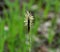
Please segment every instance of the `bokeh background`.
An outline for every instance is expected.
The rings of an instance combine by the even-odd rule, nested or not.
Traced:
[[[60,0],[0,0],[0,52],[60,52]],[[30,17],[33,16],[34,20],[33,19],[31,25],[32,26],[28,25],[25,26],[26,23],[29,24],[31,23],[29,22],[24,23],[25,19],[28,21],[28,19],[26,19],[26,14],[28,18],[29,17]],[[31,21],[30,18],[29,21]],[[28,14],[27,12],[28,10]],[[29,12],[29,16],[28,15]]]

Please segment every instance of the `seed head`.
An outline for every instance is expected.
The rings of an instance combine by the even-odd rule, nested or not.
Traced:
[[[32,15],[27,11],[25,15],[25,19],[24,23],[25,21],[25,26],[28,26],[28,19],[30,21],[29,25],[30,23],[30,28],[32,24],[34,19]]]

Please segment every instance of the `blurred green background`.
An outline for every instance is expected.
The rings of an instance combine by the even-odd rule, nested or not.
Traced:
[[[60,47],[60,0],[1,0],[0,3],[0,52],[60,52],[60,49],[59,51]],[[30,17],[32,16],[34,20],[31,20],[29,19],[29,22],[27,18],[32,18]],[[30,25],[27,25],[25,26],[26,23]],[[27,22],[23,22],[26,20]],[[28,10],[28,14],[27,12]],[[29,29],[29,33],[28,31]]]

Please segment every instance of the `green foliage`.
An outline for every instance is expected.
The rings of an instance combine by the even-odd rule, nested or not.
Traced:
[[[34,13],[34,18],[35,16],[34,20],[35,18],[35,22],[33,26],[33,27],[30,28],[30,32],[28,33],[29,37],[30,41],[29,39],[30,42],[29,43],[31,44],[27,45],[26,44],[26,33],[23,32],[25,32],[25,28],[26,28],[24,25],[24,21],[26,10],[27,12],[26,5],[29,11],[30,10],[32,5],[34,4],[35,0],[31,1],[33,0],[30,0],[28,4],[24,2],[23,5],[22,9],[20,8],[20,4],[18,0],[13,1],[15,2],[10,2],[9,0],[5,0],[5,2],[8,6],[9,7],[9,11],[8,14],[6,10],[4,7],[4,12],[5,16],[4,14],[5,19],[1,20],[0,23],[0,52],[3,52],[4,48],[5,41],[9,42],[8,43],[7,46],[8,44],[8,48],[10,52],[16,52],[14,51],[19,52],[29,52],[26,50],[30,50],[29,49],[30,48],[31,49],[31,46],[33,42],[33,40],[32,36],[35,35],[36,35],[39,24],[40,26],[41,20],[45,21],[43,20],[47,19],[47,15],[50,10],[52,4],[53,5],[55,6],[55,9],[54,9],[56,13],[58,13],[59,7],[59,1],[57,0],[39,0],[37,4],[39,8],[38,8],[37,12],[40,8],[41,9],[43,3],[46,2],[47,5],[46,6],[44,12],[42,19],[43,18],[42,20],[40,16],[37,15],[39,14]],[[53,31],[52,28],[56,25],[55,21],[56,23],[56,17],[53,21],[52,19],[52,26],[50,30],[49,28],[49,35],[48,33],[49,37],[48,40],[50,44],[52,42],[54,35],[55,34],[51,32]],[[4,28],[6,25],[6,23],[8,27],[8,31],[5,31]],[[40,20],[38,20],[39,17]],[[28,47],[29,47],[29,48],[26,48]]]

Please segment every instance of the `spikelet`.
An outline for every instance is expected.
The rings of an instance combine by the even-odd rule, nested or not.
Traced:
[[[24,23],[25,21],[25,26],[28,26],[28,18],[30,22],[30,24],[29,22],[30,26],[31,27],[33,23],[33,21],[34,19],[32,15],[27,11],[25,15],[25,19]]]

